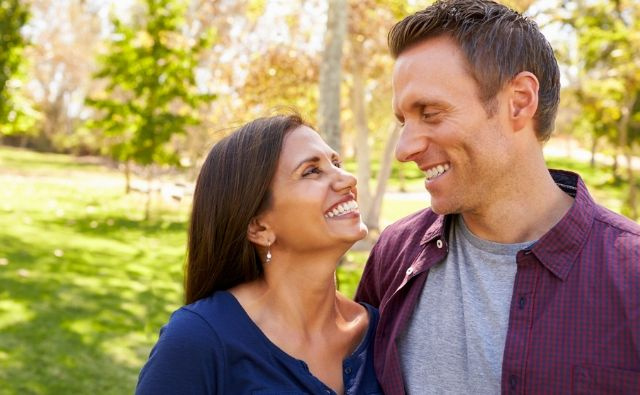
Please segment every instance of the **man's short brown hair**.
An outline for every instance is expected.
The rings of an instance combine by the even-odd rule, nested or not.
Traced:
[[[388,36],[388,43],[392,56],[396,58],[411,46],[430,38],[445,35],[452,37],[460,46],[468,61],[471,75],[477,82],[481,99],[488,114],[492,115],[496,107],[495,98],[500,89],[522,71],[529,71],[539,79],[539,102],[534,118],[537,136],[540,141],[548,140],[553,129],[559,102],[560,82],[558,65],[551,46],[532,20],[505,6],[489,0],[440,0],[425,9],[407,17],[393,26]]]

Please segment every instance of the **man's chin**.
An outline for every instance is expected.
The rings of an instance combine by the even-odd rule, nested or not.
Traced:
[[[432,201],[431,203],[431,207],[430,207],[433,212],[439,215],[444,215],[453,214],[457,213],[457,209],[456,211],[453,207],[447,205],[439,204],[436,202]]]

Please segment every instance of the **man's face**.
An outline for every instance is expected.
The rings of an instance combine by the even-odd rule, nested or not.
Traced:
[[[511,149],[511,137],[507,133],[509,126],[505,101],[501,100],[503,91],[497,94],[498,102],[495,113],[490,118],[479,98],[477,84],[468,71],[468,64],[458,45],[449,37],[441,36],[426,40],[408,49],[397,58],[393,73],[393,108],[396,116],[402,125],[401,137],[396,148],[396,158],[401,161],[414,161],[425,174],[425,185],[431,196],[431,207],[438,214],[459,213],[471,213],[482,215],[490,204],[495,204],[509,189],[509,168],[515,159]]]

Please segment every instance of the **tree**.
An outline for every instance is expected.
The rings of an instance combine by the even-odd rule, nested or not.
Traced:
[[[32,21],[29,25],[29,37],[33,44],[26,52],[32,64],[30,68],[31,77],[30,86],[33,99],[42,115],[37,137],[31,140],[31,144],[41,149],[82,153],[97,153],[100,147],[94,136],[78,126],[81,122],[80,118],[84,109],[82,105],[88,93],[97,86],[90,77],[95,68],[95,53],[96,43],[100,43],[101,22],[99,14],[107,10],[107,5],[83,0],[67,0],[63,2],[51,0],[31,0]]]
[[[21,93],[22,83],[24,70],[23,51],[27,44],[21,30],[28,20],[29,16],[29,4],[19,0],[0,0],[0,136],[28,131],[33,125],[33,111],[29,103]]]
[[[203,34],[198,37],[191,37],[180,29],[184,26],[185,3],[178,0],[145,0],[146,9],[130,27],[115,17],[113,21],[114,27],[113,41],[109,46],[109,52],[98,60],[102,66],[95,76],[105,80],[106,85],[102,95],[88,99],[88,104],[100,113],[89,125],[105,133],[108,153],[115,159],[125,163],[125,173],[129,191],[129,161],[146,167],[149,182],[153,176],[152,164],[179,164],[178,154],[169,143],[175,135],[184,134],[187,126],[199,123],[194,111],[199,105],[210,102],[216,96],[199,92],[195,77],[195,72],[201,52],[212,44],[213,34]],[[149,193],[145,213],[149,218]]]
[[[319,80],[318,129],[324,136],[329,146],[340,152],[342,143],[340,129],[340,94],[343,44],[345,40],[347,20],[347,0],[328,0],[327,26],[325,34],[325,45],[321,62]]]
[[[390,72],[392,68],[392,60],[388,54],[386,33],[397,20],[411,12],[406,2],[402,1],[376,0],[362,0],[350,4],[346,71],[348,71],[351,114],[355,133],[354,149],[356,154],[359,201],[360,210],[363,214],[363,219],[371,231],[371,235],[375,238],[375,231],[380,229],[379,221],[386,185],[391,172],[394,150],[399,134],[399,128],[389,109],[391,99]],[[376,177],[376,187],[372,188],[371,181],[374,177],[371,157],[378,156],[380,164]],[[376,146],[376,142],[382,142],[381,146]]]
[[[632,164],[632,157],[636,155],[639,141],[634,129],[634,119],[638,117],[637,110],[640,99],[640,70],[636,62],[640,55],[640,5],[636,1],[618,0],[613,2],[605,1],[579,2],[577,6],[573,4],[564,4],[569,13],[562,21],[574,30],[577,37],[576,52],[574,67],[579,70],[574,78],[574,91],[584,113],[582,118],[592,120],[590,126],[595,139],[601,136],[608,138],[611,144],[615,146],[614,178],[619,179],[617,172],[617,157],[619,152],[623,154],[626,160],[626,178],[629,184],[628,196],[623,212],[635,220],[639,215],[637,197],[638,182]],[[577,126],[585,123],[582,119],[576,119]]]

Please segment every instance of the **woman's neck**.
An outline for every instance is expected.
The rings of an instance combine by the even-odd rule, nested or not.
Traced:
[[[335,271],[337,259],[332,256],[328,256],[317,253],[307,255],[278,253],[273,255],[278,258],[265,266],[263,278],[236,287],[230,290],[260,327],[261,322],[273,321],[285,324],[290,330],[294,330],[300,333],[315,333],[324,332],[328,326],[334,326],[342,321],[339,303],[336,292]]]

